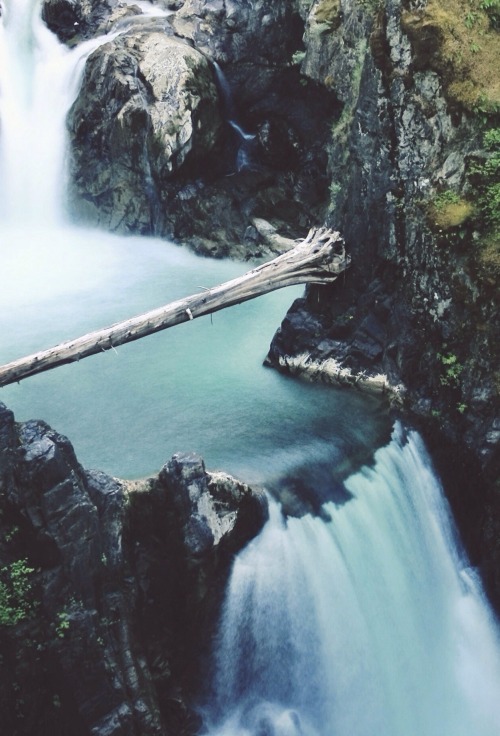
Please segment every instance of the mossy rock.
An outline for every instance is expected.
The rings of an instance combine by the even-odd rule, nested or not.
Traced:
[[[428,208],[428,216],[429,222],[432,228],[438,230],[448,230],[459,227],[465,223],[470,218],[474,212],[474,208],[472,204],[466,200],[460,197],[455,192],[446,191],[436,196]]]
[[[340,7],[340,0],[320,0],[313,9],[312,17],[315,23],[319,26],[325,26],[325,30],[334,30],[338,29],[342,21],[342,17]]]
[[[496,233],[479,243],[476,260],[481,279],[493,286],[499,283],[500,279],[500,233]]]
[[[472,112],[497,113],[500,109],[500,34],[491,24],[489,15],[478,0],[430,0],[422,10],[405,9],[401,18],[402,28],[410,39],[415,57],[415,69],[431,69],[440,75],[448,99],[457,106]]]

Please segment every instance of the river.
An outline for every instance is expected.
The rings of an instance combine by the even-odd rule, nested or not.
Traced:
[[[385,408],[377,401],[357,393],[297,382],[262,366],[268,345],[289,304],[303,289],[293,287],[70,365],[0,390],[0,400],[14,410],[17,419],[42,418],[71,439],[82,464],[132,479],[154,473],[177,451],[198,451],[211,469],[222,469],[278,492],[284,487],[315,495],[323,503],[321,515],[284,519],[276,501],[266,528],[235,560],[214,653],[213,681],[201,706],[208,733],[218,736],[460,736],[496,736],[499,727],[500,653],[497,625],[457,538],[439,483],[419,436],[398,425],[392,429]],[[120,236],[74,226],[65,210],[66,113],[74,99],[86,57],[104,38],[93,40],[69,50],[61,46],[41,22],[37,0],[3,1],[0,34],[0,183],[2,218],[0,229],[0,364],[214,285],[244,272],[249,264],[201,259],[183,247],[159,239]]]

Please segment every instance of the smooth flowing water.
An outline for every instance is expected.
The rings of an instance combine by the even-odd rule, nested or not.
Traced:
[[[220,736],[477,736],[497,736],[500,724],[500,646],[498,628],[485,603],[480,585],[462,552],[443,495],[419,436],[412,432],[407,438],[399,425],[390,444],[377,452],[375,465],[351,476],[345,483],[352,499],[341,505],[326,504],[331,523],[310,516],[284,521],[276,504],[264,532],[241,553],[234,564],[215,649],[215,691],[205,712],[212,725],[208,732]]]
[[[323,518],[309,516],[284,522],[276,504],[264,532],[236,559],[216,647],[214,691],[205,712],[210,733],[220,736],[458,736],[492,736],[498,732],[499,649],[496,629],[478,583],[461,555],[437,480],[416,435],[406,439],[399,429],[389,446],[388,416],[378,403],[359,395],[293,381],[261,366],[268,344],[288,305],[301,288],[276,293],[188,324],[0,390],[0,399],[13,409],[18,420],[40,417],[71,438],[82,463],[126,478],[153,473],[175,451],[197,450],[211,468],[222,467],[249,481],[277,487],[282,480],[325,501]],[[248,268],[242,264],[200,259],[180,247],[159,240],[121,237],[73,227],[64,217],[65,116],[73,100],[86,57],[104,38],[67,50],[43,27],[36,0],[1,2],[0,49],[0,201],[3,208],[0,229],[0,364],[233,277]],[[374,466],[351,474],[380,446]]]

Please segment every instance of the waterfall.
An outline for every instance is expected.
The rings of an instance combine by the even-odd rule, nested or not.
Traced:
[[[51,226],[61,222],[63,194],[65,189],[66,115],[76,95],[85,59],[104,39],[88,41],[71,50],[59,42],[40,19],[40,0],[9,0],[4,3],[0,31],[0,115],[2,124],[0,142],[0,201],[2,220],[12,225]]]
[[[345,481],[352,500],[340,506],[326,504],[331,522],[309,516],[284,520],[275,504],[265,530],[235,560],[215,647],[215,694],[207,712],[212,736],[496,736],[500,723],[500,635],[476,576],[461,549],[443,494],[419,436],[396,427],[390,444],[377,452],[374,467],[365,468]]]
[[[108,34],[83,42],[71,49],[60,42],[41,19],[41,0],[4,0],[0,4],[2,18],[0,25],[0,212],[3,222],[15,226],[58,227],[64,220],[64,195],[66,188],[66,161],[67,145],[66,116],[78,92],[86,60],[95,49],[127,30],[128,26],[126,22]],[[165,17],[170,13],[145,2],[134,3],[130,1],[125,4],[139,6],[146,17]]]
[[[252,159],[255,150],[256,134],[249,133],[238,123],[231,88],[223,71],[218,63],[214,61],[213,63],[220,95],[223,102],[226,120],[228,124],[234,131],[236,135],[236,144],[235,167],[237,172],[249,169],[255,168]]]

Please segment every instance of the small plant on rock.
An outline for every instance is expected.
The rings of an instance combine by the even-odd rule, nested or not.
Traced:
[[[0,570],[0,625],[7,626],[13,626],[26,619],[31,615],[34,605],[32,594],[31,576],[34,571],[34,568],[29,567],[26,559],[21,559],[11,563],[10,565],[3,566]]]
[[[428,214],[430,223],[433,228],[441,231],[459,227],[467,220],[469,219],[473,212],[473,206],[466,200],[462,198],[455,192],[451,190],[447,190],[436,195],[430,204]]]
[[[452,353],[446,354],[438,353],[438,358],[443,366],[443,370],[439,380],[442,386],[456,387],[458,385],[459,377],[463,370],[463,366],[459,363],[456,355]]]

